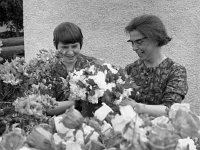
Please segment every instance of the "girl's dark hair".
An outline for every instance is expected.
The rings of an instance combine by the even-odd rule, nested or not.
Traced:
[[[73,23],[68,22],[64,22],[60,24],[54,29],[53,36],[53,42],[57,50],[58,48],[58,43],[60,42],[64,44],[67,44],[79,42],[80,44],[80,48],[82,48],[83,41],[83,37],[81,29],[76,25]]]
[[[126,33],[130,33],[131,31],[135,30],[139,32],[145,36],[146,37],[154,41],[158,42],[158,46],[160,47],[164,45],[165,45],[171,41],[171,39],[168,35],[164,25],[160,18],[156,17],[158,16],[150,15],[144,15],[137,17],[130,21],[129,23],[125,28]]]

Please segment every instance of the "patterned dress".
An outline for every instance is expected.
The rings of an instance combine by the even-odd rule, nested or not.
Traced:
[[[126,66],[125,69],[128,75],[132,76],[131,77],[135,82],[138,87],[137,88],[133,90],[132,94],[133,95],[129,96],[137,102],[152,105],[157,105],[161,104],[166,106],[169,107],[174,103],[180,103],[184,98],[188,91],[187,79],[187,75],[185,67],[184,67],[170,59],[171,58],[167,58],[156,67],[154,68],[148,68],[142,60],[138,60],[133,63]]]

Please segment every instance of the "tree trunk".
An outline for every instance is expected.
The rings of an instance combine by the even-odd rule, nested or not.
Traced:
[[[19,30],[17,26],[15,26],[16,28],[16,36],[19,37],[20,35]]]

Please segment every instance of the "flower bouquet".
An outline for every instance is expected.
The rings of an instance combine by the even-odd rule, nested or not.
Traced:
[[[70,89],[70,94],[69,99],[72,100],[81,100],[86,102],[83,104],[90,105],[84,107],[91,107],[96,106],[98,107],[93,110],[95,110],[100,106],[102,102],[104,102],[108,105],[114,109],[115,106],[115,112],[117,109],[116,105],[114,104],[119,104],[123,98],[128,97],[131,93],[132,89],[136,87],[134,82],[129,79],[122,69],[116,67],[106,63],[105,63],[101,65],[93,65],[81,70],[70,73],[68,77],[66,79],[62,78],[64,90],[65,90],[65,88],[67,93]]]

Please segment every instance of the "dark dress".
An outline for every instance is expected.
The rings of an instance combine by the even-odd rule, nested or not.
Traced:
[[[130,97],[136,101],[137,102],[152,105],[157,105],[161,104],[166,106],[169,107],[174,103],[180,103],[184,98],[188,91],[187,79],[187,75],[185,67],[184,67],[170,59],[171,58],[166,58],[163,62],[156,67],[154,68],[148,68],[142,60],[138,60],[133,63],[126,66],[125,69],[128,75],[132,76],[131,77],[135,82],[138,87],[137,89],[134,89]]]

